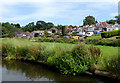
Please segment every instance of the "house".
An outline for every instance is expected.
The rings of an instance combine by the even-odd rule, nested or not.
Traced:
[[[79,27],[77,30],[77,32],[82,32],[83,31],[83,27]]]
[[[47,32],[47,33],[52,34],[54,34],[58,32],[58,29],[57,29],[53,27],[53,28],[48,29]]]
[[[46,31],[42,30],[37,30],[39,31],[35,31],[31,32],[32,36],[35,36],[37,33],[37,35],[44,36],[44,32]]]
[[[72,28],[66,27],[65,30],[66,33],[72,34],[73,30]]]
[[[107,31],[107,28],[111,28],[113,26],[105,22],[100,22],[96,24],[97,31],[98,30],[100,30],[102,32]]]
[[[117,30],[120,29],[119,25],[120,26],[118,23],[114,23],[116,24],[112,25],[112,27],[107,28],[107,31]]]
[[[88,30],[89,25],[83,26],[83,29],[81,29],[85,32],[89,31]]]
[[[30,37],[31,36],[30,32],[26,31],[27,32],[15,32],[15,35],[19,37]]]
[[[96,26],[94,25],[90,25],[88,28],[87,32],[90,32],[95,30]]]

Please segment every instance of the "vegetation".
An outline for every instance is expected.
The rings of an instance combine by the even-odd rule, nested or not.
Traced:
[[[96,19],[92,16],[88,16],[84,18],[86,19],[83,20],[83,25],[87,25],[96,24],[98,22],[94,20]]]
[[[6,56],[6,59],[23,59],[39,61],[45,62],[52,66],[54,66],[59,69],[59,70],[65,74],[74,74],[84,72],[89,69],[92,65],[93,63],[90,55],[87,47],[84,46],[86,45],[81,45],[81,44],[73,46],[75,47],[71,49],[67,49],[62,47],[57,47],[51,48],[51,50],[46,47],[46,46],[38,44],[39,45],[30,45],[31,42],[29,42],[26,40],[24,40],[28,42],[29,43],[27,43],[23,45],[21,45],[22,43],[23,42],[19,43],[18,40],[12,40],[12,44],[10,39],[9,41],[6,41],[8,42],[2,44],[2,52],[3,56]]]
[[[99,34],[92,36],[86,38],[89,39],[100,39],[101,38],[101,34]]]
[[[120,78],[120,55],[117,55],[119,56],[115,56],[110,58],[106,57],[108,58],[104,60],[104,65],[103,65],[105,68],[106,69],[109,71],[110,71],[114,74],[116,74],[116,76]]]
[[[87,39],[86,38],[85,43],[88,44],[100,45],[113,46],[120,46],[120,42],[119,44],[120,39]]]
[[[120,35],[120,29],[118,30],[109,31],[103,32],[101,34],[102,38],[108,38],[113,36],[117,36]]]
[[[116,57],[114,56],[118,55],[117,47],[99,46],[92,46],[91,48],[91,45],[80,44],[74,45],[76,44],[58,43],[49,43],[43,42],[45,43],[35,42],[31,42],[27,40],[15,39],[2,39],[2,55],[7,59],[24,59],[36,61],[44,62],[52,66],[54,66],[59,69],[62,73],[67,74],[71,74],[75,75],[86,71],[87,70],[88,70],[95,64],[99,66],[100,66],[101,69],[108,70],[110,70],[106,67],[108,66],[104,63],[104,59],[108,59],[106,58],[107,56]],[[111,68],[114,70],[114,67]],[[116,71],[119,71],[117,68]],[[117,63],[116,65],[118,65]]]
[[[112,20],[106,21],[108,24],[115,24],[116,20],[110,19]]]
[[[106,21],[108,24],[115,24],[116,22],[120,24],[120,14],[119,16],[115,16],[116,20],[110,19],[112,20]]]
[[[0,23],[0,27],[2,28],[1,32],[2,30],[2,35],[1,33],[2,37],[10,37],[10,38],[15,36],[15,32],[21,32],[23,30],[21,29],[19,24],[12,24],[11,22],[11,24],[7,22],[5,23]]]
[[[65,27],[63,25],[62,30],[62,34],[64,37],[65,33]]]
[[[35,40],[37,42],[53,42],[62,43],[66,43],[77,44],[83,42],[87,44],[101,45],[112,46],[120,46],[120,43],[118,42],[120,39],[99,39],[99,35],[98,37],[91,37],[94,39],[84,39],[86,40],[80,39],[74,39],[60,38],[31,38],[28,40],[32,40],[30,41]],[[90,37],[89,36],[89,38],[90,38]],[[96,38],[96,39],[95,40],[95,38]]]

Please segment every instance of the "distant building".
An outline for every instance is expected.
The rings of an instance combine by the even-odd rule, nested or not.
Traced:
[[[34,34],[38,34],[40,36],[44,36],[44,32],[46,31],[42,30],[37,30],[39,31],[35,31],[31,32],[31,35],[34,36],[36,35]]]
[[[47,32],[50,34],[54,34],[58,32],[58,29],[57,29],[53,27],[53,28],[48,29]]]
[[[30,32],[26,31],[27,32],[15,32],[15,36],[20,37],[30,37],[31,36]]]

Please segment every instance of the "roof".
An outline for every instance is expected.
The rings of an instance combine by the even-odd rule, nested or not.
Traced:
[[[59,30],[53,27],[47,30],[49,31],[54,30],[58,31]]]
[[[37,30],[39,31],[34,31],[31,33],[38,33],[43,32],[44,33],[46,31],[42,30]]]
[[[99,22],[101,23],[97,23],[97,27],[101,27],[106,28],[112,27],[113,26],[105,22]]]

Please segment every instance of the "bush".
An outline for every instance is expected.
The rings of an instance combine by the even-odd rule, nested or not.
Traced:
[[[100,45],[113,46],[120,46],[120,42],[119,44],[120,39],[86,39],[84,42],[87,44],[91,44]]]
[[[78,67],[77,69],[79,69],[77,71],[81,72],[85,72],[87,70],[91,67],[93,63],[91,63],[91,57],[89,53],[88,48],[84,45],[79,44],[73,48],[72,52],[72,56],[75,62],[76,67]],[[78,65],[79,65],[80,66],[78,66]]]
[[[106,67],[104,68],[108,71],[110,71],[114,74],[116,74],[120,79],[120,55],[117,56],[119,57],[115,57],[109,58],[104,59],[104,65],[102,65]],[[116,56],[116,55],[115,54],[115,56]]]
[[[29,51],[28,47],[26,46],[16,46],[16,57],[21,57],[19,56],[23,57],[26,57]]]
[[[96,65],[98,62],[98,60],[101,54],[100,48],[95,47],[91,46],[90,48],[89,46],[89,51],[92,57],[95,62]]]
[[[54,65],[61,71],[65,74],[73,74],[73,75],[84,72],[90,68],[94,63],[92,60],[92,59],[89,53],[88,48],[84,45],[79,44],[75,46],[72,51],[70,51],[60,50],[62,51],[61,54],[57,55],[58,56],[49,57],[47,61],[50,65]]]
[[[107,31],[101,33],[102,38],[108,38],[114,36],[120,35],[120,28],[119,30]]]

